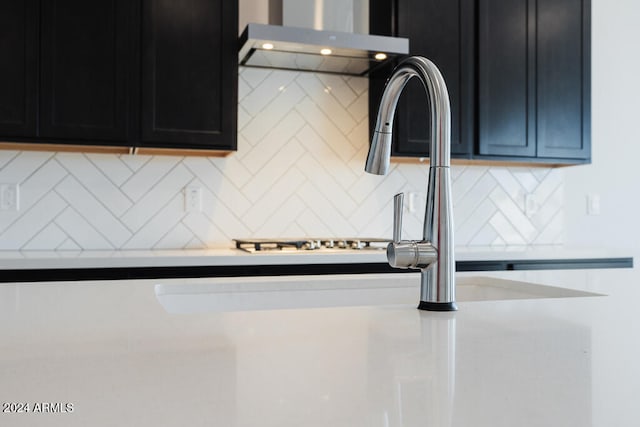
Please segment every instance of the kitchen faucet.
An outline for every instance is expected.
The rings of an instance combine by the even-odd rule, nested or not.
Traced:
[[[457,310],[455,299],[455,266],[453,228],[453,215],[450,172],[450,107],[448,93],[443,76],[433,62],[423,57],[413,56],[402,61],[394,70],[387,82],[381,99],[375,128],[365,167],[366,172],[385,176],[389,168],[393,131],[393,120],[399,97],[409,79],[416,77],[420,80],[428,97],[431,110],[430,120],[431,126],[430,164],[424,225],[423,240],[419,241],[401,240],[403,200],[403,194],[397,194],[394,198],[393,242],[387,246],[387,257],[390,265],[395,268],[421,269],[421,294],[418,309],[437,311],[450,311]]]

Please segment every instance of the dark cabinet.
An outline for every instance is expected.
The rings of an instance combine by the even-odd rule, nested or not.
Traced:
[[[478,21],[478,93],[479,155],[589,160],[590,154],[590,45],[589,39],[590,13],[589,1],[577,0],[515,0],[508,2],[479,0]]]
[[[556,163],[577,163],[590,161],[590,0],[517,0],[509,1],[483,0],[395,0],[389,4],[381,0],[372,0],[371,15],[371,30],[376,33],[409,37],[411,54],[422,55],[432,59],[443,73],[449,90],[452,112],[452,158]],[[416,83],[406,88],[401,98],[395,123],[396,135],[393,152],[395,156],[424,157],[428,152],[429,131],[425,126],[428,106],[421,89]],[[370,121],[375,121],[375,111],[388,70],[384,70],[370,79]]]
[[[107,141],[127,144],[130,139],[129,128],[131,97],[134,92],[128,76],[135,64],[131,47],[133,38],[132,18],[135,13],[134,2],[127,0],[49,0],[42,2],[40,125],[41,138],[61,139],[72,138],[98,143]]]
[[[235,149],[237,86],[237,1],[187,0],[145,0],[143,4],[142,67],[142,146],[198,148],[214,148]]]
[[[385,0],[371,0],[371,32],[376,34],[391,35],[410,38],[410,54],[427,57],[437,65],[445,78],[449,94],[452,113],[451,134],[452,145],[451,149],[453,156],[466,157],[472,151],[473,107],[473,82],[466,70],[473,67],[472,27],[468,24],[473,20],[472,9],[469,5],[470,0],[396,0],[392,2]],[[396,136],[393,146],[393,156],[428,156],[431,136],[431,130],[427,121],[429,106],[424,90],[416,79],[411,79],[400,97],[394,127]],[[382,93],[384,82],[391,69],[384,69],[375,73],[370,80],[371,118],[374,122],[378,102]],[[385,15],[397,17],[394,22],[380,17]],[[386,13],[382,12],[386,7]]]
[[[512,0],[507,2],[487,0],[478,0],[478,101],[479,155],[536,156],[536,134],[528,129],[530,123],[535,123],[535,91],[535,79],[530,77],[535,76],[535,50],[526,48],[535,45],[535,31],[530,31],[528,23],[530,16],[535,16],[535,4],[526,0]]]
[[[7,0],[0,5],[0,53],[11,66],[0,69],[2,92],[0,99],[0,140],[21,142],[179,149],[234,150],[236,146],[237,72],[237,3],[220,0],[47,0]]]
[[[590,113],[591,85],[590,65],[591,61],[591,45],[590,41],[591,9],[589,0],[538,0],[537,31],[537,124],[538,157],[590,159],[591,153]]]
[[[0,55],[3,65],[0,69],[0,135],[26,137],[36,136],[37,104],[38,76],[38,24],[39,2],[35,0],[3,0],[0,4]]]

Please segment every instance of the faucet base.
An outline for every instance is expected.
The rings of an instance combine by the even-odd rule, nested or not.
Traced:
[[[457,306],[455,302],[448,302],[440,303],[432,302],[420,301],[418,309],[422,310],[433,311],[457,311]]]

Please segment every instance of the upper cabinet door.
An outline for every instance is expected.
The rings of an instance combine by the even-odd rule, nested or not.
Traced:
[[[185,148],[218,148],[234,150],[236,146],[237,72],[237,2],[224,0],[143,0],[142,71],[142,146]]]
[[[479,46],[478,91],[479,155],[589,160],[590,154],[590,0],[514,0],[510,1],[480,0],[478,15]]]
[[[466,85],[471,82],[465,78],[465,67],[472,67],[471,59],[464,54],[470,51],[462,44],[471,43],[466,36],[473,30],[464,24],[465,13],[469,13],[465,6],[466,0],[453,0],[445,2],[430,0],[402,0],[398,2],[397,18],[397,36],[410,38],[410,54],[428,57],[438,68],[443,75],[448,89],[451,111],[451,154],[463,154],[471,152],[471,133],[465,135],[462,130],[471,130],[468,122],[471,118],[472,89]],[[430,106],[421,83],[416,79],[411,79],[400,97],[396,122],[397,128],[396,151],[428,155],[431,141]]]
[[[129,84],[131,72],[135,70],[135,62],[131,60],[133,51],[132,15],[135,11],[135,2],[128,0],[48,0],[42,2],[41,67],[41,109],[40,122],[41,136],[47,138],[75,138],[85,140],[89,143],[102,144],[106,141],[125,144],[129,135],[130,95],[132,91]]]
[[[372,10],[371,29],[373,33],[410,38],[410,54],[423,56],[431,60],[443,74],[449,94],[452,118],[451,129],[451,150],[453,154],[471,154],[473,130],[473,2],[468,0],[394,0],[390,6],[381,0],[372,0],[371,5]],[[411,79],[401,94],[396,115],[393,154],[399,156],[428,156],[431,136],[429,104],[423,87],[417,79]],[[383,85],[391,69],[381,70],[385,78],[374,75],[370,82],[370,111],[374,120]],[[396,21],[379,19],[382,16],[397,16]]]
[[[3,0],[0,4],[0,56],[3,64],[0,68],[0,135],[32,137],[36,135],[38,71],[37,65],[39,12],[37,0]]]
[[[535,21],[532,26],[529,21],[535,18],[535,0],[512,0],[508,1],[480,0],[478,4],[478,101],[479,155],[536,156],[535,126],[529,126],[535,123],[535,80],[531,77],[535,75],[535,50],[529,48],[535,41]]]
[[[590,0],[370,0],[371,32],[409,37],[411,54],[425,56],[433,61],[442,71],[449,90],[452,113],[452,157],[497,161],[522,161],[561,164],[590,162]],[[427,117],[429,107],[418,82],[410,82],[401,97],[397,113],[393,156],[427,156],[430,136]],[[370,120],[373,127],[383,85],[392,70],[386,69],[374,74],[370,81]]]
[[[589,0],[538,0],[537,63],[537,121],[538,157],[589,159],[591,150],[590,143],[590,19],[591,13]]]

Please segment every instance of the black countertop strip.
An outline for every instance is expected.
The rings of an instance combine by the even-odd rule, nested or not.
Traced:
[[[392,268],[386,263],[351,263],[347,264],[307,264],[200,266],[95,268],[25,269],[0,269],[0,283],[17,282],[104,280],[193,278],[214,277],[242,277],[308,275],[381,273],[405,273],[416,272],[416,270],[401,270]],[[574,269],[629,268],[633,267],[633,258],[609,258],[587,259],[476,261],[456,261],[456,270],[461,272],[484,271],[537,270],[561,270]]]

